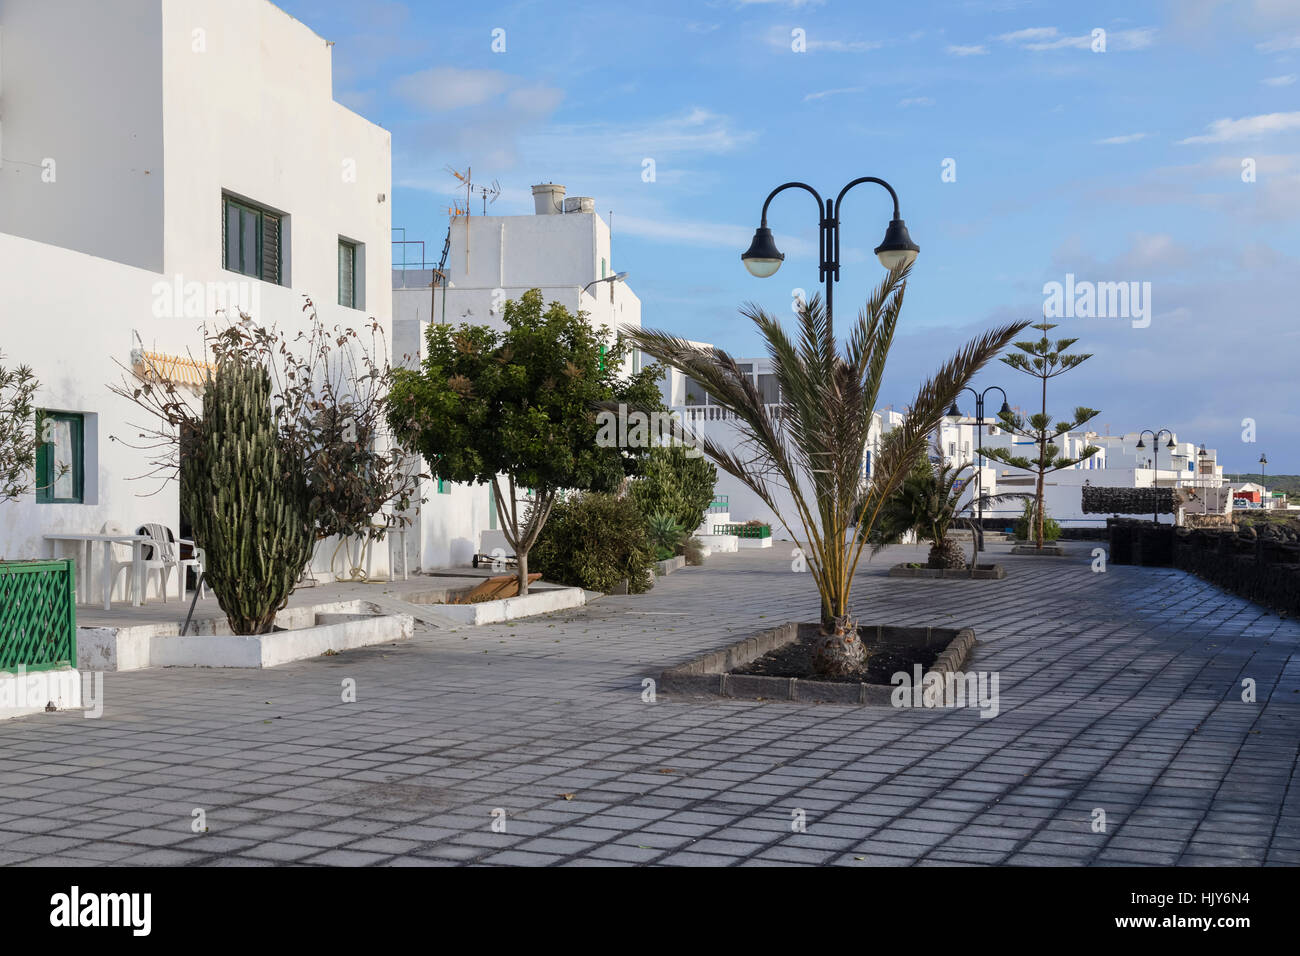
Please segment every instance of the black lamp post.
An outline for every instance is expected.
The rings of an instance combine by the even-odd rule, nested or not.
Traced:
[[[1167,429],[1162,428],[1158,432],[1154,432],[1149,429],[1144,429],[1140,434],[1139,440],[1136,446],[1137,449],[1145,449],[1143,438],[1146,434],[1151,434],[1153,439],[1153,524],[1158,524],[1158,510],[1159,506],[1158,485],[1158,446],[1159,438],[1162,434],[1170,436],[1166,447],[1171,451],[1177,447],[1173,433]]]
[[[982,471],[983,457],[978,450],[982,448],[982,428],[985,415],[985,397],[990,391],[997,390],[1004,399],[999,415],[1010,415],[1012,411],[1008,403],[1006,393],[999,386],[990,386],[982,392],[976,392],[972,387],[966,387],[962,391],[970,391],[976,400],[977,436],[976,448],[977,486],[977,505],[978,515],[976,537],[976,551],[983,551],[983,518]],[[961,413],[954,401],[946,414],[951,417],[960,417]]]
[[[756,230],[751,246],[740,256],[746,267],[755,277],[766,278],[776,273],[785,257],[776,246],[767,221],[768,208],[773,198],[784,190],[797,187],[806,190],[817,200],[819,211],[819,281],[824,281],[827,325],[833,329],[833,311],[832,302],[833,282],[838,281],[840,266],[839,209],[846,193],[856,185],[869,182],[878,184],[888,191],[893,201],[893,215],[881,244],[873,250],[886,269],[913,261],[920,249],[911,239],[900,213],[897,194],[886,181],[873,177],[861,177],[850,182],[842,189],[835,200],[824,200],[814,188],[801,182],[789,182],[778,187],[769,194],[762,207],[760,225]]]

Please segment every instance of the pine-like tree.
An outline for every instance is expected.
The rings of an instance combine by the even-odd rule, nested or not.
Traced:
[[[1047,383],[1051,379],[1065,373],[1090,358],[1091,354],[1067,354],[1066,350],[1076,342],[1078,338],[1049,339],[1048,334],[1057,324],[1045,322],[1032,326],[1043,333],[1038,341],[1018,341],[1013,344],[1019,351],[1000,357],[1007,365],[1040,381],[1041,411],[1026,418],[1014,412],[1005,412],[999,415],[1000,424],[1007,432],[1032,440],[1038,448],[1035,459],[1014,454],[1007,448],[980,448],[979,453],[1000,462],[1036,474],[1034,538],[1036,548],[1042,550],[1044,539],[1043,527],[1045,480],[1047,474],[1070,467],[1090,457],[1101,449],[1089,444],[1075,457],[1064,456],[1054,440],[1086,423],[1099,414],[1099,410],[1078,406],[1070,418],[1054,422],[1047,412]]]

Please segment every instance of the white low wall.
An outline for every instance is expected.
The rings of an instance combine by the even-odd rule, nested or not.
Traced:
[[[737,551],[739,546],[739,538],[734,535],[695,535],[701,544],[712,553],[733,553]]]
[[[183,622],[116,628],[78,628],[77,641],[79,667],[93,671],[124,671],[156,666],[266,667],[317,656],[328,650],[339,651],[411,638],[415,619],[409,614],[379,613],[383,610],[365,601],[346,601],[286,608],[277,615],[275,624],[287,630],[252,636],[233,635],[225,618],[195,621],[186,637],[178,635]]]
[[[154,636],[150,646],[150,662],[152,666],[266,667],[323,655],[327,650],[340,651],[371,645],[409,639],[413,633],[413,618],[408,615],[372,615],[366,614],[304,628],[249,636],[218,634],[191,636]],[[339,615],[320,615],[327,620]]]
[[[542,614],[584,606],[586,602],[584,589],[573,587],[557,587],[531,591],[527,596],[515,597],[464,605],[448,604],[428,605],[435,608],[437,612],[461,624],[472,625],[492,624]]]
[[[69,667],[49,670],[28,672],[21,670],[16,673],[0,672],[0,721],[43,712],[51,702],[60,710],[80,708],[82,704],[82,681],[78,671]]]

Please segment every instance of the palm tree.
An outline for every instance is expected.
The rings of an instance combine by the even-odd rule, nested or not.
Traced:
[[[933,456],[920,458],[898,488],[886,499],[872,537],[873,555],[888,545],[895,543],[908,531],[915,531],[918,540],[931,542],[926,567],[936,569],[965,569],[968,565],[960,546],[949,534],[954,524],[981,505],[985,507],[1025,495],[1014,493],[965,498],[975,471],[974,462],[949,463],[944,459],[942,448],[937,442],[932,447]],[[973,554],[970,565],[974,566],[976,558]]]
[[[743,440],[734,451],[705,438],[698,445],[718,466],[748,486],[779,519],[806,557],[821,600],[821,634],[814,657],[819,674],[844,677],[858,672],[866,658],[849,605],[853,574],[885,500],[909,471],[948,408],[972,377],[1028,324],[1022,322],[999,327],[966,344],[921,386],[903,423],[885,437],[870,480],[864,477],[865,452],[886,363],[902,306],[909,266],[899,266],[890,272],[862,309],[841,351],[837,346],[819,295],[800,305],[797,340],[790,338],[774,316],[751,303],[741,312],[753,321],[765,341],[780,394],[775,415],[770,413],[750,376],[724,350],[697,346],[660,330],[630,329],[626,334],[643,352],[691,377],[717,405],[730,412]],[[783,514],[775,491],[788,488],[794,503],[794,515]]]

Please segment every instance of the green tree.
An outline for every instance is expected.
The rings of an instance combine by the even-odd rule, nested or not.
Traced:
[[[1012,411],[1001,413],[999,419],[1001,426],[1013,435],[1031,439],[1038,451],[1034,458],[1014,454],[1010,448],[980,448],[979,453],[1009,466],[1036,474],[1034,502],[1034,537],[1036,549],[1044,545],[1045,475],[1085,461],[1101,449],[1089,444],[1075,457],[1064,456],[1054,440],[1086,423],[1099,414],[1099,410],[1078,406],[1070,418],[1054,421],[1047,411],[1047,381],[1074,368],[1092,356],[1088,354],[1067,354],[1066,350],[1076,342],[1078,338],[1049,339],[1048,333],[1058,326],[1053,323],[1043,322],[1032,326],[1043,333],[1039,340],[1014,342],[1016,351],[1000,358],[1007,365],[1038,380],[1040,384],[1041,411],[1026,418]]]
[[[520,593],[527,594],[528,555],[562,490],[616,491],[638,467],[645,450],[610,447],[597,443],[597,409],[602,403],[622,402],[634,407],[657,402],[656,367],[625,377],[621,369],[629,350],[621,338],[610,341],[608,330],[592,328],[583,314],[574,315],[558,302],[545,307],[540,290],[534,289],[504,307],[504,332],[481,326],[433,324],[428,328],[426,356],[419,370],[396,370],[388,422],[402,443],[423,455],[433,475],[447,481],[490,484],[507,541],[518,557]],[[519,507],[519,491],[532,492],[527,507]]]
[[[861,311],[842,349],[836,342],[819,296],[799,307],[797,340],[788,335],[776,317],[753,305],[741,311],[753,321],[766,344],[780,392],[779,415],[772,415],[753,381],[726,352],[652,330],[631,330],[626,334],[648,355],[689,375],[720,406],[732,414],[742,442],[734,449],[705,438],[702,449],[719,467],[749,487],[777,516],[805,555],[821,599],[821,634],[814,658],[820,674],[848,675],[860,672],[865,656],[849,606],[854,572],[885,500],[911,469],[948,408],[973,376],[1028,325],[1024,322],[1000,327],[961,347],[918,392],[903,423],[886,436],[869,482],[863,475],[865,454],[886,364],[903,301],[908,266],[893,268]],[[790,490],[794,514],[779,500],[778,488]]]

